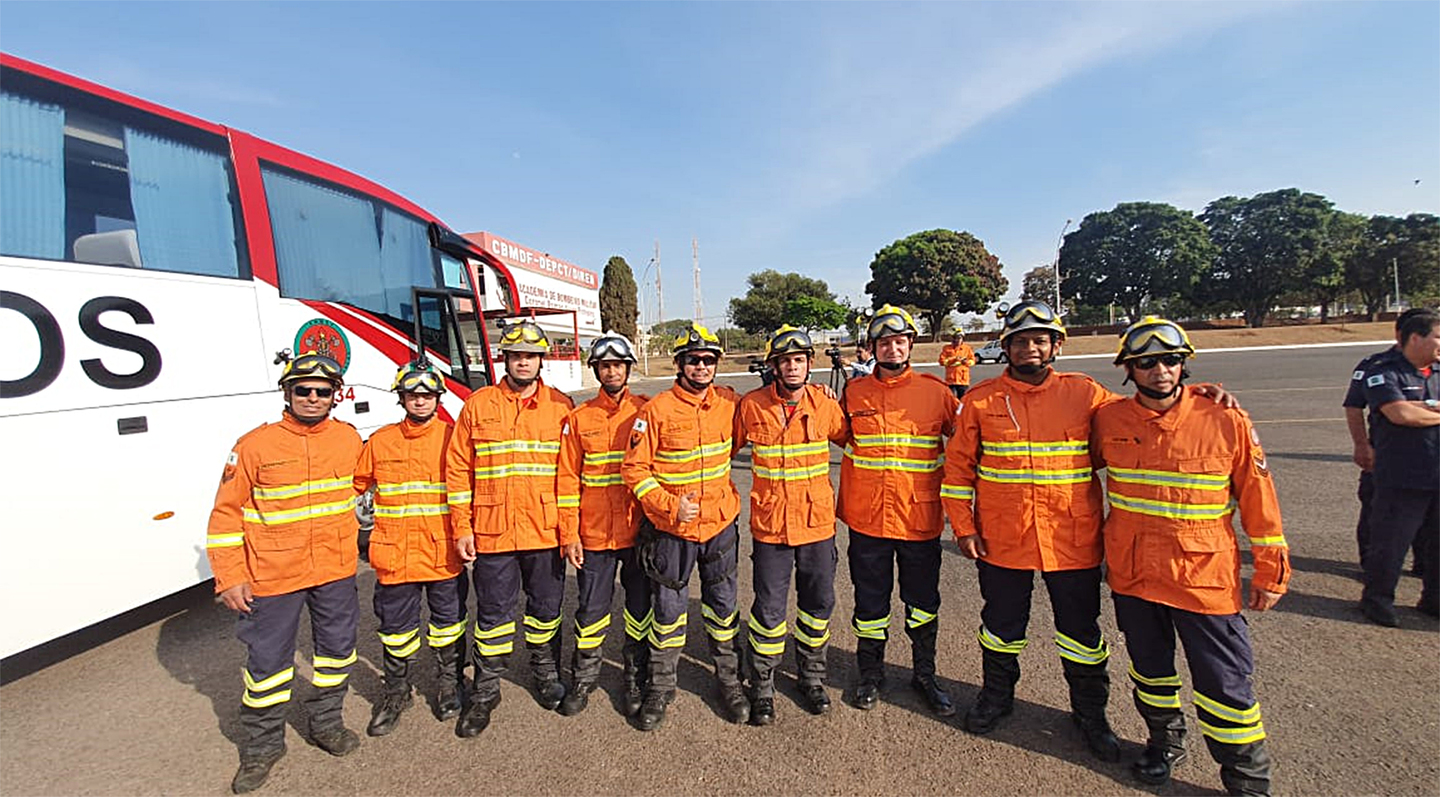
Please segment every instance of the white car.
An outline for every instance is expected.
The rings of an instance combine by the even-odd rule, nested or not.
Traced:
[[[985,345],[975,351],[975,356],[978,363],[984,363],[988,362],[999,363],[1007,362],[1007,358],[1001,346],[1000,341],[997,339],[986,342]]]

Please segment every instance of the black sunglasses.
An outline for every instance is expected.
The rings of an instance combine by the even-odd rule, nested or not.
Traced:
[[[308,397],[315,395],[321,398],[328,398],[333,395],[334,389],[329,387],[294,386],[292,389],[294,395],[298,397]]]
[[[1174,367],[1183,363],[1185,358],[1181,355],[1177,354],[1160,355],[1148,356],[1134,359],[1130,361],[1137,369],[1144,370],[1150,370],[1162,363],[1168,367]]]
[[[695,366],[714,367],[718,361],[718,358],[705,356],[690,355],[684,358],[684,364],[688,366]]]

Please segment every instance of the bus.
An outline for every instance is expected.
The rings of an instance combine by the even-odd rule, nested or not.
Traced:
[[[276,384],[285,359],[311,350],[336,358],[347,370],[334,415],[365,434],[400,417],[389,389],[396,368],[422,351],[448,378],[440,413],[453,419],[470,391],[497,378],[491,344],[501,323],[525,312],[505,265],[402,196],[346,170],[231,128],[205,121],[0,52],[0,505],[4,552],[0,559],[0,656],[7,659],[211,579],[203,538],[218,478],[233,442],[260,423],[277,419],[283,405]]]

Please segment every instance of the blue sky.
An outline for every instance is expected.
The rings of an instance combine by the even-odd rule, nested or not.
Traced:
[[[743,293],[745,276],[766,267],[824,278],[836,293],[862,302],[874,252],[909,233],[939,227],[970,231],[1001,259],[1016,294],[1024,271],[1051,260],[1064,222],[1127,201],[1162,201],[1197,211],[1214,198],[1293,187],[1326,195],[1341,209],[1366,214],[1440,213],[1440,2],[809,3],[4,3],[0,5],[0,49],[275,141],[381,182],[430,210],[459,231],[485,230],[595,270],[618,253],[642,276],[660,240],[667,317],[688,316],[692,307],[691,238],[699,238],[706,323],[719,326],[729,297]]]

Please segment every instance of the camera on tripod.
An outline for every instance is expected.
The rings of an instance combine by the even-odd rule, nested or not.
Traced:
[[[831,358],[834,367],[841,367],[841,362],[842,352],[839,346],[832,346],[825,349],[823,353]]]

